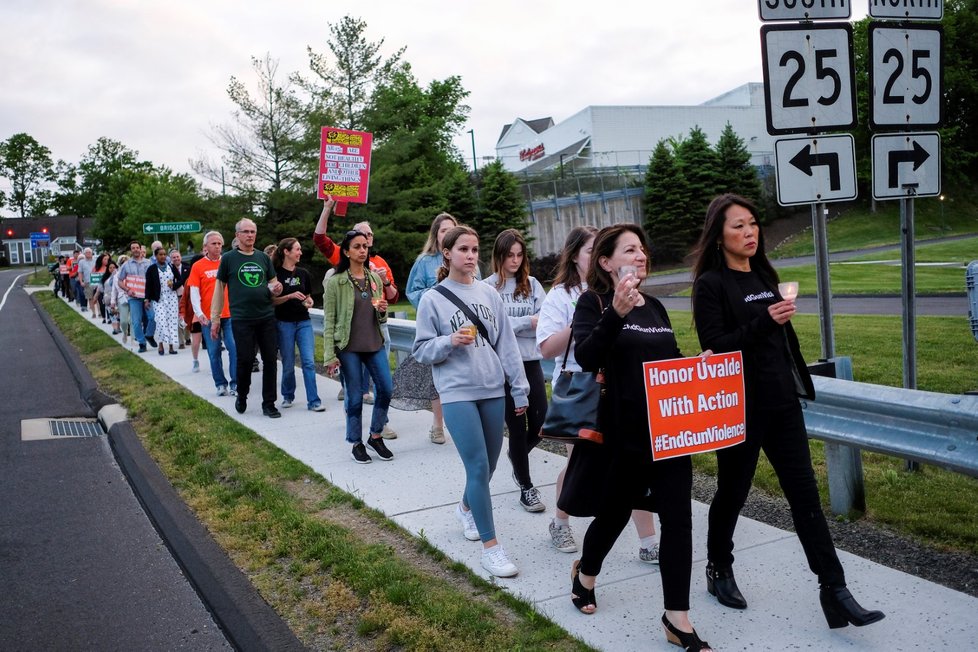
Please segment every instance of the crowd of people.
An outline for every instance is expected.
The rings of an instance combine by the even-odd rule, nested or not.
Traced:
[[[568,234],[549,293],[531,273],[525,236],[512,228],[498,233],[491,254],[491,276],[481,279],[479,234],[448,213],[437,214],[406,282],[405,296],[418,309],[412,354],[391,373],[387,313],[400,296],[391,268],[375,251],[370,223],[358,222],[336,243],[326,233],[334,202],[326,199],[312,242],[330,263],[323,301],[326,374],[340,379],[346,419],[345,440],[356,463],[395,458],[385,441],[398,438],[388,423],[392,398],[413,400],[433,411],[428,440],[441,446],[449,434],[466,474],[454,512],[464,538],[482,543],[481,566],[497,577],[512,577],[520,571],[501,544],[495,525],[489,484],[505,442],[522,510],[541,514],[548,510],[531,476],[529,458],[538,443],[548,404],[541,359],[555,359],[555,373],[600,372],[605,387],[598,413],[605,444],[566,446],[577,473],[559,472],[549,533],[556,551],[581,554],[571,565],[571,603],[585,615],[597,612],[597,581],[606,557],[631,518],[639,535],[639,560],[660,565],[664,611],[660,620],[667,640],[688,650],[711,650],[696,632],[689,617],[692,558],[692,463],[688,456],[653,461],[642,362],[682,358],[666,308],[641,287],[652,267],[645,232],[635,224],[575,228]],[[692,306],[703,356],[740,350],[744,358],[746,442],[717,451],[717,489],[708,514],[706,589],[725,607],[744,610],[748,604],[734,577],[733,534],[763,449],[783,486],[810,570],[818,576],[820,603],[829,627],[870,624],[884,618],[883,612],[863,609],[850,593],[822,511],[798,398],[815,395],[791,322],[796,303],[779,295],[777,273],[767,258],[756,208],[745,198],[726,193],[710,203],[695,255]],[[117,261],[86,249],[60,262],[56,290],[146,352],[151,345],[161,356],[191,346],[194,372],[200,370],[196,352],[204,345],[218,396],[235,396],[235,410],[245,413],[257,354],[262,357],[262,414],[279,419],[276,360],[282,356],[281,408],[291,408],[297,400],[296,349],[309,411],[325,410],[317,386],[310,309],[313,305],[311,278],[301,266],[301,241],[289,237],[264,251],[256,249],[257,226],[244,218],[235,225],[235,242],[227,252],[220,232],[205,233],[202,254],[188,263],[156,241],[147,249],[135,240]],[[593,517],[579,546],[570,525],[570,516]],[[373,405],[364,439],[363,405]],[[661,536],[654,529],[653,512],[658,513]]]

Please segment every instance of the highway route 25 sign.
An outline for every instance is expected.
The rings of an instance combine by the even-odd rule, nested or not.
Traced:
[[[854,139],[851,134],[779,139],[775,141],[777,190],[778,203],[785,206],[821,202],[845,201],[855,199],[857,194]]]
[[[795,133],[846,130],[856,125],[856,112],[852,46],[852,29],[850,23],[817,23],[793,25],[764,25],[761,29],[761,44],[768,133],[773,135]]]
[[[943,33],[940,25],[916,25],[912,27],[897,26],[890,23],[872,22],[869,27],[870,82],[872,97],[870,107],[870,126],[873,131],[928,129],[939,127],[942,121],[943,75]]]
[[[941,162],[939,133],[876,134],[872,139],[873,181],[873,195],[877,200],[898,199],[912,196],[923,197],[941,195]]]

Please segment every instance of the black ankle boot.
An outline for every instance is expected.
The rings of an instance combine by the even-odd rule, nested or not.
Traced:
[[[833,629],[844,627],[851,623],[858,627],[864,626],[882,620],[886,615],[879,610],[869,611],[860,606],[845,585],[837,586],[821,585],[820,590],[820,602],[829,627]]]
[[[722,568],[714,566],[711,561],[706,567],[707,586],[708,592],[716,597],[721,605],[736,609],[747,609],[747,602],[741,593],[736,583],[733,572],[731,567]]]

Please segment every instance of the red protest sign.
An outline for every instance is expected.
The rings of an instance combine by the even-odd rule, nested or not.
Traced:
[[[317,186],[318,197],[324,200],[328,194],[339,202],[367,203],[372,140],[372,133],[323,126],[321,133],[321,148],[319,174]]]
[[[643,363],[653,457],[655,461],[681,456],[721,449],[741,443],[745,438],[745,397],[742,356],[739,352],[712,355],[707,358],[695,357]]]

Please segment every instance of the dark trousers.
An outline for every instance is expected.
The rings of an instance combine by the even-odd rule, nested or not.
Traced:
[[[515,476],[520,485],[526,488],[533,486],[529,470],[528,456],[530,451],[540,443],[539,433],[545,419],[547,410],[546,386],[540,360],[522,362],[530,389],[528,398],[529,406],[523,415],[515,415],[515,405],[511,395],[509,383],[505,387],[505,421],[509,435],[508,449]]]
[[[749,409],[747,413],[747,435],[745,443],[717,451],[718,470],[717,489],[709,510],[708,559],[717,566],[728,567],[733,564],[733,535],[740,512],[745,503],[753,479],[760,450],[764,451],[775,471],[790,507],[796,532],[806,555],[810,569],[817,575],[821,584],[845,584],[844,572],[835,550],[822,508],[810,455],[809,443],[800,406],[795,403],[781,408]]]
[[[595,576],[599,574],[604,560],[628,522],[636,497],[641,497],[647,488],[652,490],[660,522],[660,573],[662,577],[664,606],[666,610],[688,611],[692,557],[691,493],[692,483],[692,467],[690,458],[686,456],[655,462],[646,461],[633,454],[624,454],[616,461],[608,479],[616,485],[615,493],[606,501],[604,510],[595,517],[585,534],[580,569],[583,574]]]
[[[231,326],[237,352],[236,369],[237,392],[240,397],[247,398],[250,390],[253,363],[256,357],[256,347],[260,351],[263,364],[262,373],[262,408],[274,407],[277,396],[277,348],[278,334],[276,320],[272,318],[262,319],[245,319],[231,318]]]

